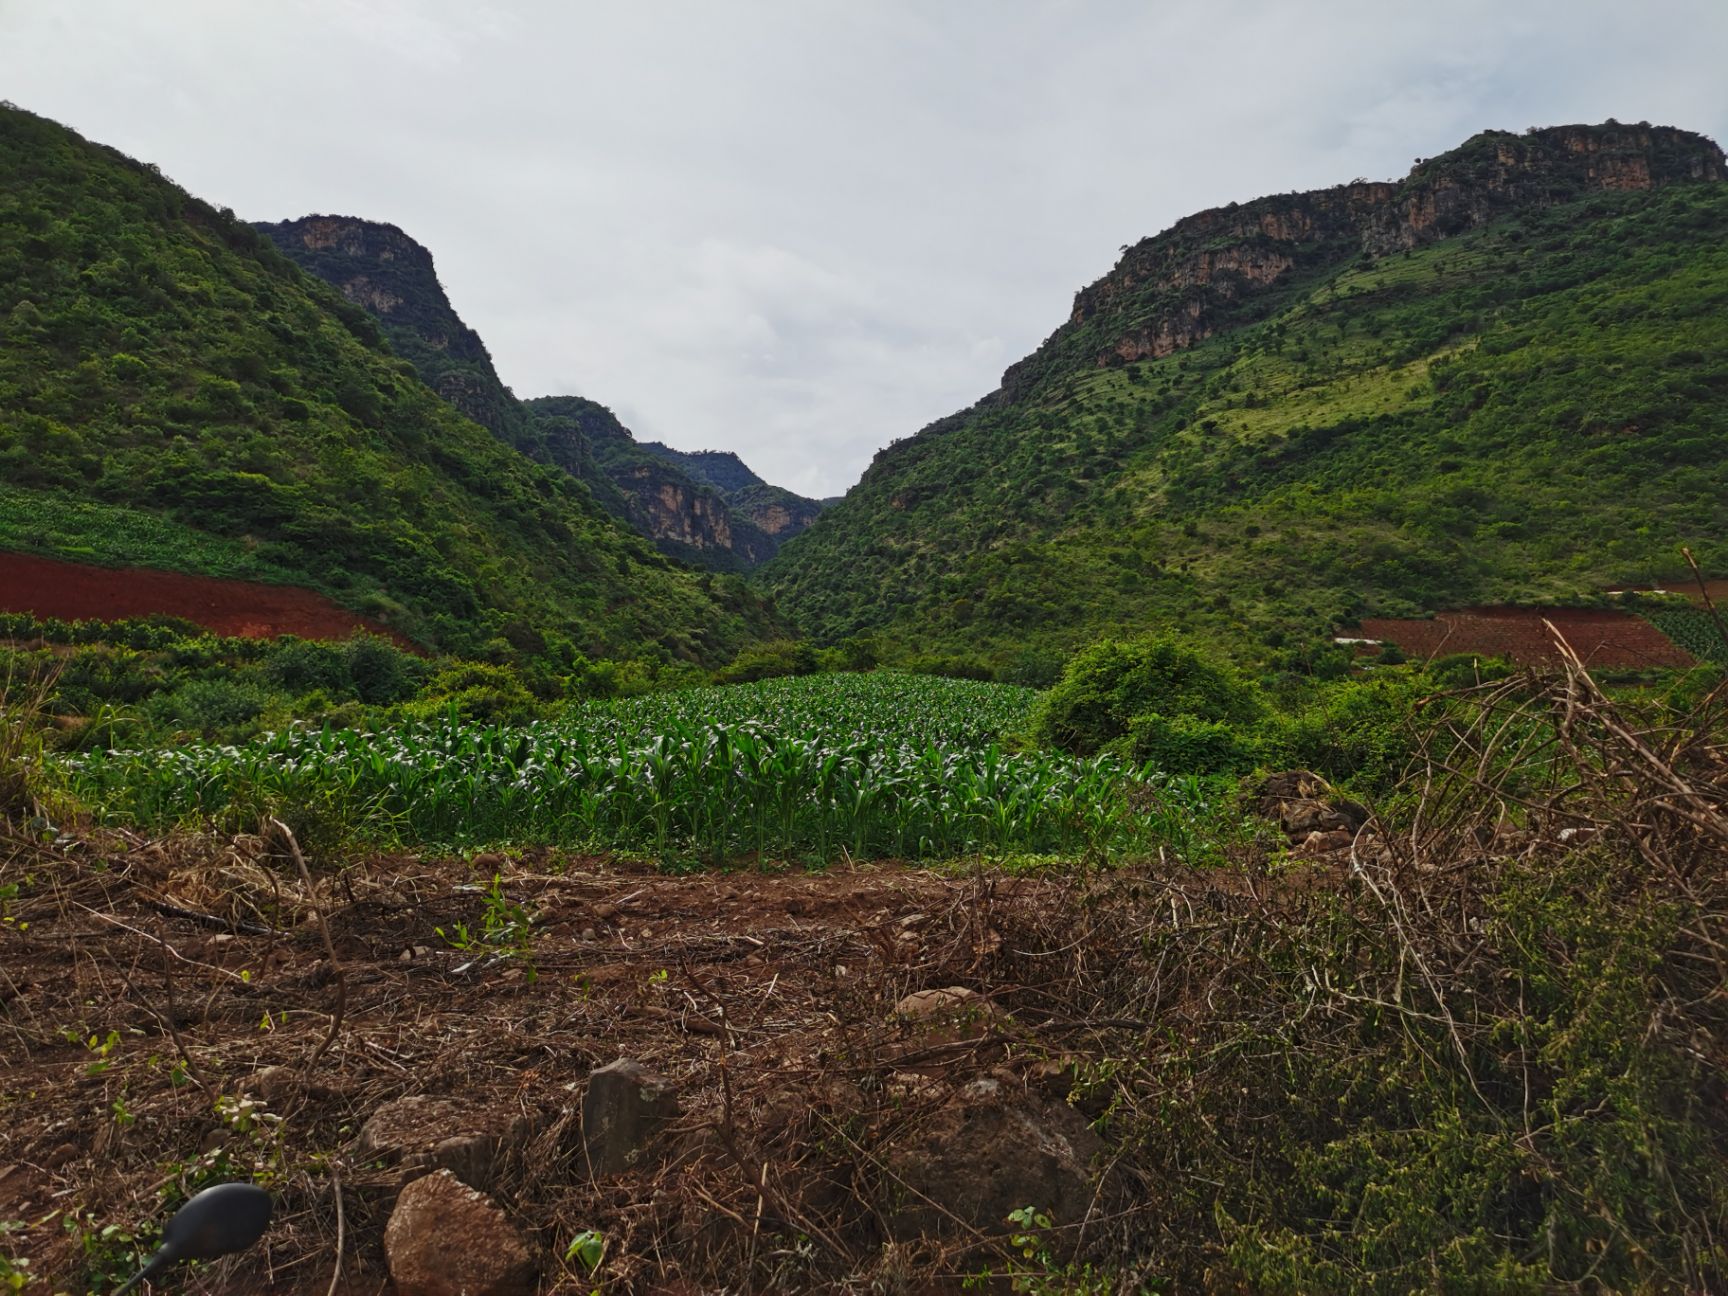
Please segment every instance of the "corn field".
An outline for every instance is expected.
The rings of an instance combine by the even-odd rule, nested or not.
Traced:
[[[1186,843],[1210,810],[1207,787],[1197,780],[1168,778],[1117,758],[1014,751],[1003,739],[1026,718],[1034,694],[1014,687],[920,676],[878,673],[807,677],[585,704],[527,727],[477,726],[449,718],[379,731],[293,729],[241,746],[102,752],[64,761],[73,795],[118,822],[157,827],[211,820],[233,826],[264,813],[323,814],[351,834],[407,845],[459,847],[513,842],[652,853],[663,859],[714,863],[740,859],[948,858],[980,852],[1108,856]]]

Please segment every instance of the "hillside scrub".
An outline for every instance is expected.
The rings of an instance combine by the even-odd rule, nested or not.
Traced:
[[[628,696],[690,683],[705,676],[692,668],[587,658],[566,641],[552,640],[539,655],[526,658],[504,646],[497,661],[422,657],[377,636],[359,634],[345,641],[224,637],[172,618],[70,622],[0,613],[0,673],[53,680],[39,704],[51,727],[43,739],[50,751],[92,751],[115,746],[168,747],[192,742],[235,743],[298,726],[372,730],[451,715],[474,722],[524,721],[582,699]]]

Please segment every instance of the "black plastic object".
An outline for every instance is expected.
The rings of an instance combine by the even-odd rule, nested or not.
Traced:
[[[237,1252],[252,1246],[265,1232],[272,1215],[272,1199],[264,1190],[247,1183],[225,1183],[202,1190],[183,1205],[166,1223],[161,1247],[141,1271],[114,1294],[121,1296],[139,1283],[184,1260],[207,1260]]]

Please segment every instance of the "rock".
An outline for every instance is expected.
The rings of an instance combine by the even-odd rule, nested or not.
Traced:
[[[1269,775],[1255,791],[1255,809],[1263,817],[1276,820],[1292,842],[1302,841],[1314,833],[1357,832],[1367,821],[1370,813],[1360,803],[1340,795],[1320,776],[1308,770],[1292,770]]]
[[[282,1065],[270,1065],[256,1072],[252,1078],[250,1086],[252,1092],[269,1104],[276,1104],[296,1093],[300,1087],[299,1076],[293,1068]]]
[[[897,1003],[895,1011],[898,1016],[912,1020],[925,1020],[940,1016],[958,1015],[968,1012],[989,1012],[990,1004],[975,991],[965,987],[955,986],[939,989],[928,989],[909,993]]]
[[[361,1157],[400,1167],[397,1183],[405,1184],[439,1169],[448,1170],[469,1187],[484,1189],[491,1185],[499,1152],[506,1140],[524,1133],[529,1122],[517,1113],[470,1102],[421,1095],[399,1098],[380,1107],[368,1118],[359,1135],[358,1146]]]
[[[522,1233],[511,1225],[494,1201],[465,1184],[449,1171],[441,1169],[404,1186],[384,1230],[385,1253],[396,1296],[533,1296],[538,1267],[534,1251]]]
[[[1347,827],[1345,820],[1326,803],[1318,800],[1295,800],[1283,803],[1278,818],[1281,828],[1291,838],[1301,838],[1313,833],[1326,833],[1343,830]]]
[[[983,1039],[1007,1017],[985,997],[966,987],[952,986],[909,993],[896,1004],[895,1015],[910,1031],[912,1037],[904,1046],[890,1049],[884,1059],[894,1065],[917,1065],[921,1061],[939,1067],[942,1062],[941,1055],[931,1057],[931,1050],[943,1045]]]
[[[591,1173],[597,1177],[622,1173],[636,1164],[645,1146],[658,1130],[679,1113],[678,1094],[670,1081],[653,1073],[633,1059],[622,1059],[592,1072],[582,1104],[582,1124],[584,1143]]]
[[[991,1235],[1006,1231],[1008,1213],[1032,1205],[1050,1215],[1057,1226],[1078,1224],[1092,1207],[1096,1193],[1092,1162],[1105,1148],[1079,1113],[1066,1105],[1008,1089],[999,1080],[987,1078],[972,1082],[950,1101],[901,1133],[883,1150],[890,1177],[885,1212],[891,1237],[906,1242],[974,1229]],[[1059,1228],[1048,1237],[1054,1253],[1072,1251],[1074,1233]]]

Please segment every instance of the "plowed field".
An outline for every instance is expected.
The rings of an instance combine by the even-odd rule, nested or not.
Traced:
[[[380,624],[338,606],[324,596],[303,588],[189,575],[144,568],[108,568],[16,553],[0,553],[0,611],[29,613],[38,617],[68,620],[117,620],[154,615],[176,616],[230,636],[265,637],[287,634],[313,639],[342,639],[361,629],[387,636],[408,647],[407,640]]]
[[[1438,613],[1430,619],[1365,618],[1358,633],[1363,637],[1394,643],[1410,657],[1422,659],[1459,653],[1506,657],[1521,664],[1541,664],[1558,660],[1558,650],[1544,622],[1550,622],[1587,664],[1596,667],[1688,667],[1695,660],[1645,620],[1625,612],[1592,609],[1489,606]]]

